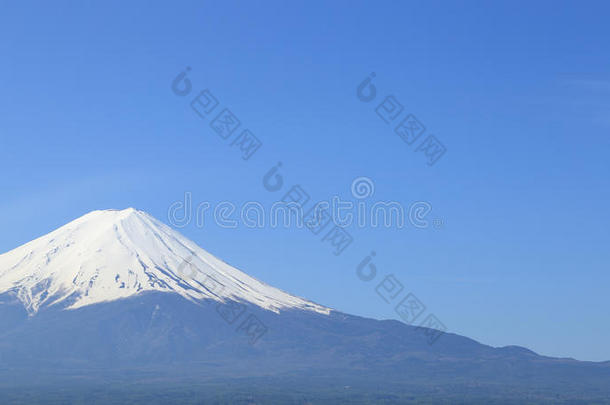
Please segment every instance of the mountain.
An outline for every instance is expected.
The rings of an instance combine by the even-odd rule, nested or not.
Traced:
[[[520,347],[494,348],[448,332],[432,345],[427,338],[431,331],[392,320],[381,321],[345,314],[274,288],[219,260],[171,228],[143,212],[133,209],[94,211],[54,231],[0,256],[0,403],[47,403],[40,398],[60,398],[57,403],[80,402],[94,403],[85,393],[102,390],[100,403],[210,403],[424,403],[577,403],[610,403],[610,363],[596,363],[546,357]],[[171,399],[159,400],[170,391],[174,393]]]

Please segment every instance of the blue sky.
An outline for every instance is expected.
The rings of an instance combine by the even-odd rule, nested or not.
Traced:
[[[286,187],[299,183],[313,198],[350,197],[350,185],[355,177],[365,176],[375,181],[375,199],[402,202],[427,201],[434,207],[429,217],[443,219],[442,228],[350,229],[355,242],[338,258],[309,231],[290,229],[226,229],[210,223],[201,228],[191,224],[180,231],[226,261],[275,286],[345,312],[377,318],[398,318],[393,309],[374,292],[383,275],[394,274],[449,330],[495,346],[521,344],[542,354],[590,360],[610,360],[608,314],[610,200],[610,97],[608,5],[601,2],[407,2],[185,2],[169,5],[147,2],[71,2],[5,3],[0,14],[0,166],[1,170],[0,251],[8,251],[94,209],[138,207],[167,223],[168,207],[190,191],[194,201],[259,201],[268,207],[283,194],[269,192],[262,187],[263,175],[280,160]],[[188,107],[194,95],[206,87],[264,143],[248,162]],[[424,156],[402,141],[375,113],[375,108],[388,94],[393,96],[447,147],[447,153],[433,166],[426,165]],[[357,278],[355,268],[374,249],[378,278],[367,283]],[[377,100],[365,104],[356,98],[356,87],[373,71]],[[193,93],[181,98],[171,91],[172,80],[188,66]]]

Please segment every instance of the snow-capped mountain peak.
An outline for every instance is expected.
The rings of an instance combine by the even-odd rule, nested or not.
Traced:
[[[295,308],[329,314],[329,309],[306,300],[289,294],[259,281],[218,259],[176,231],[144,212],[131,208],[123,210],[93,211],[67,224],[48,234],[0,256],[0,294],[8,292],[15,294],[32,315],[46,305],[62,304],[71,309],[128,297],[147,291],[156,291],[179,294],[190,300],[212,299],[218,301],[233,300],[251,303],[268,310],[278,312],[284,309]]]

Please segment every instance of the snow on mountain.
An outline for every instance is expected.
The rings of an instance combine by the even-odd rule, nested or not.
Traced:
[[[48,234],[0,256],[0,293],[14,293],[32,315],[46,305],[61,304],[70,309],[129,297],[147,291],[157,291],[178,294],[190,300],[212,299],[218,301],[232,300],[251,303],[267,310],[278,312],[284,309],[294,308],[328,314],[330,309],[284,292],[257,280],[216,258],[176,231],[144,212],[130,208],[123,210],[93,211]]]

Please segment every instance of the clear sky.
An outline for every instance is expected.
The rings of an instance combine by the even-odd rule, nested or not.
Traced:
[[[442,228],[350,228],[354,243],[339,257],[306,229],[226,229],[209,222],[202,228],[193,223],[180,230],[210,252],[250,274],[287,291],[346,312],[376,318],[399,318],[374,290],[384,275],[393,274],[445,324],[449,330],[495,346],[518,344],[543,354],[589,360],[610,360],[609,286],[610,126],[610,7],[607,2],[453,2],[437,1],[406,2],[314,1],[282,2],[112,2],[7,2],[0,10],[0,228],[0,252],[8,251],[94,209],[137,207],[168,223],[168,207],[191,191],[194,205],[206,201],[258,201],[269,207],[290,185],[299,184],[316,200],[336,195],[349,199],[352,180],[363,175],[375,181],[374,199],[402,202],[427,201],[434,207],[428,218],[443,219]],[[218,136],[188,105],[194,96],[206,88],[264,143],[249,160],[243,161],[237,148]],[[447,153],[433,166],[426,165],[424,155],[402,141],[374,110],[388,94],[393,96],[447,147]],[[281,192],[271,193],[261,185],[264,174],[279,161],[286,185]],[[379,276],[368,284],[356,277],[356,267],[373,249]],[[373,71],[378,98],[367,104],[356,98],[356,87]],[[192,94],[182,97],[171,92],[172,80],[189,65]]]

